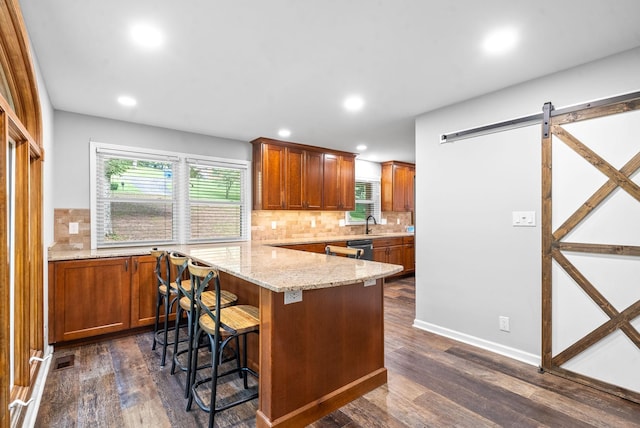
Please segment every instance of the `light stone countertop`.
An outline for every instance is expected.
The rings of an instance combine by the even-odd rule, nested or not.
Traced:
[[[273,240],[253,241],[268,245],[278,246],[315,243],[324,243],[368,239],[376,239],[414,236],[414,234],[406,232],[382,232],[384,233],[379,233],[351,235],[336,235],[326,236],[304,237],[287,238],[283,239]]]
[[[378,279],[402,271],[403,266],[370,261],[360,260],[281,248],[269,245],[262,241],[243,242],[195,245],[159,246],[159,248],[179,252],[214,268],[276,292],[313,289],[333,287]],[[50,252],[48,261],[76,260],[81,259],[140,255],[149,254],[150,247],[135,247],[77,251]],[[356,239],[352,236],[348,239]]]

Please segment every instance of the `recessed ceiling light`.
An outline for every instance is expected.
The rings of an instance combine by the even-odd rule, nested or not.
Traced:
[[[483,47],[486,52],[492,54],[502,54],[514,48],[518,40],[518,35],[516,30],[512,28],[504,28],[493,31],[484,38]]]
[[[285,138],[290,136],[291,135],[291,131],[288,129],[283,129],[285,128],[278,130],[278,135]]]
[[[129,96],[119,96],[117,100],[121,105],[129,107],[134,106],[137,104],[137,101],[133,98]]]
[[[352,112],[358,111],[362,109],[364,105],[364,100],[359,96],[356,95],[346,98],[343,104],[344,108],[349,111],[354,111]]]
[[[160,46],[163,42],[163,36],[159,29],[150,25],[146,24],[135,24],[131,29],[131,35],[134,41],[138,44],[144,47],[151,48],[155,48]]]
[[[367,149],[367,146],[363,144],[361,144],[356,147],[357,150],[363,151]]]

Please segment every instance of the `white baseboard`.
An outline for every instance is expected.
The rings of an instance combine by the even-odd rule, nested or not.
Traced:
[[[42,362],[42,367],[40,367],[31,396],[34,400],[29,406],[22,425],[23,428],[34,428],[37,417],[40,404],[44,390],[46,381],[51,364],[54,348],[51,346],[47,346],[44,353],[45,361]],[[50,355],[52,357],[45,358]]]
[[[442,327],[419,320],[415,319],[413,325],[415,327],[436,334],[483,349],[535,366],[540,366],[541,360],[540,356],[509,347],[493,342]]]

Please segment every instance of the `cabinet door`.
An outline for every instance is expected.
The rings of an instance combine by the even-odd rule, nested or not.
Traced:
[[[373,250],[373,260],[378,262],[387,263],[387,259],[388,259],[387,253],[388,247],[374,247]]]
[[[304,151],[300,149],[287,148],[286,161],[286,209],[303,209],[305,204],[304,183]]]
[[[305,208],[316,210],[322,209],[323,197],[323,154],[318,152],[305,151],[305,173],[303,176],[304,182]]]
[[[346,211],[351,211],[355,210],[355,157],[347,156],[341,156],[340,159],[339,184],[340,202],[340,209]]]
[[[407,168],[403,166],[394,165],[393,170],[393,211],[399,212],[406,211],[406,198],[405,200],[407,181]]]
[[[415,168],[408,167],[406,172],[405,183],[406,184],[405,189],[405,201],[406,211],[414,211],[415,187]]]
[[[262,166],[261,177],[256,178],[261,184],[262,188],[256,190],[261,193],[262,201],[262,206],[257,209],[273,210],[285,208],[285,148],[280,146],[269,144],[262,144]]]
[[[130,325],[130,267],[131,261],[129,257],[55,262],[55,281],[53,301],[54,325],[54,342],[74,340],[128,329]]]
[[[132,258],[131,281],[132,298],[131,299],[131,327],[135,327],[148,325],[152,325],[155,320],[155,316],[157,297],[157,285],[155,273],[156,259],[151,256],[136,256]],[[164,313],[164,307],[161,307],[161,314]]]
[[[332,154],[324,154],[324,169],[323,186],[324,192],[323,207],[327,210],[340,210],[340,188],[338,180],[339,168],[339,157]]]
[[[394,246],[388,247],[388,257],[387,262],[391,264],[402,265],[404,266],[404,246],[400,245],[396,245]]]
[[[410,273],[415,272],[415,248],[413,243],[409,244],[404,244],[404,273]]]

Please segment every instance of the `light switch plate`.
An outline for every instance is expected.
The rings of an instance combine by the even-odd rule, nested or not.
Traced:
[[[79,232],[79,223],[77,222],[70,222],[69,225],[69,234],[78,234]]]
[[[536,225],[535,211],[512,211],[512,225],[515,227],[535,227]]]

